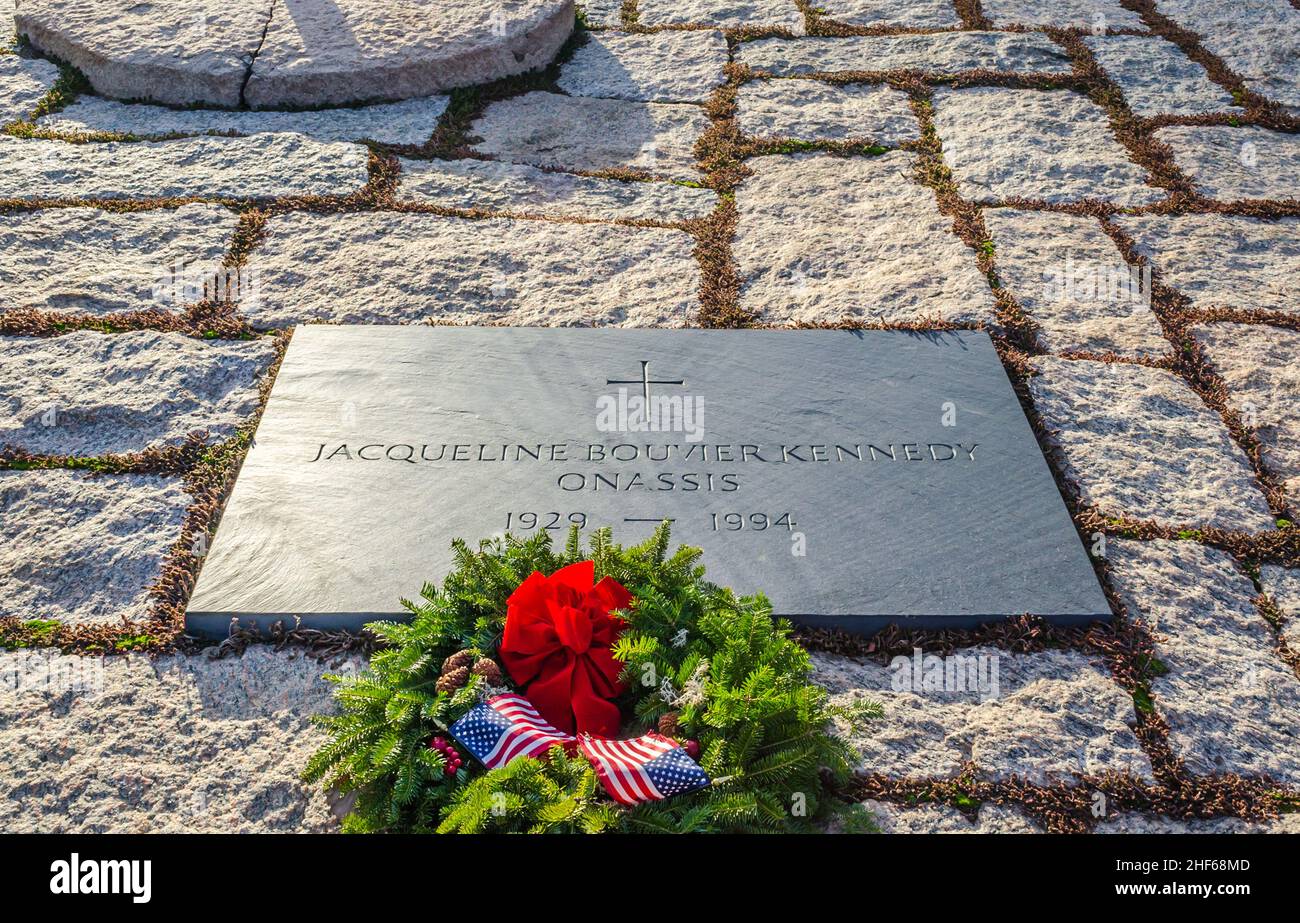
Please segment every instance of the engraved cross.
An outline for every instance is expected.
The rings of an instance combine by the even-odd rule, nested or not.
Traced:
[[[623,380],[607,379],[607,384],[635,384],[639,383],[643,385],[643,393],[647,406],[650,400],[650,384],[684,385],[684,380],[657,380],[649,378],[648,365],[648,360],[641,360],[642,374],[641,379]]]

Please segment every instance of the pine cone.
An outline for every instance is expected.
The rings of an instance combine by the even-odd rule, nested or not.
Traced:
[[[473,664],[476,654],[471,650],[466,649],[458,652],[450,656],[444,661],[441,671],[441,675],[445,676],[454,671],[463,668],[467,669]]]
[[[437,691],[451,693],[465,685],[470,675],[469,668],[461,667],[443,674],[436,684]]]
[[[667,737],[675,737],[679,729],[679,715],[675,712],[668,712],[660,717],[658,724],[658,729],[659,733]]]
[[[499,686],[503,684],[503,675],[500,667],[493,660],[484,658],[477,661],[472,668],[472,673],[485,679],[488,685],[493,686]]]

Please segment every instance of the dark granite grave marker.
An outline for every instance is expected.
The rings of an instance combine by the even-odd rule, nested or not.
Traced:
[[[617,541],[640,541],[662,518],[673,520],[675,540],[702,546],[711,578],[743,592],[766,590],[778,611],[804,623],[867,631],[895,622],[917,627],[969,626],[1029,611],[1064,625],[1110,617],[1108,605],[1034,437],[987,335],[980,333],[646,330],[306,326],[297,329],[190,603],[190,632],[223,635],[231,615],[262,622],[298,614],[315,627],[351,626],[404,613],[396,601],[446,573],[450,540],[549,529],[561,540],[569,524],[613,527]]]

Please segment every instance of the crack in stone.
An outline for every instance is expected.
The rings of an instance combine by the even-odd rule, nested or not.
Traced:
[[[255,63],[265,43],[275,10],[281,0],[273,0],[267,12],[267,16],[258,45],[252,50],[241,85],[239,95],[240,108],[246,110],[251,108],[248,104],[246,97],[246,91],[252,76]]]

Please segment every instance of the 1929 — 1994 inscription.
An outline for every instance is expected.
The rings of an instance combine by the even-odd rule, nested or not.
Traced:
[[[621,542],[639,541],[662,519],[672,520],[676,540],[702,546],[711,579],[742,591],[765,590],[779,612],[802,622],[868,631],[896,621],[920,627],[966,626],[1028,611],[1065,624],[1109,617],[1108,606],[992,344],[985,334],[821,331],[686,331],[306,326],[296,332],[189,607],[190,631],[221,634],[232,615],[257,620],[298,615],[323,628],[401,614],[397,598],[446,573],[450,539],[610,525]]]

